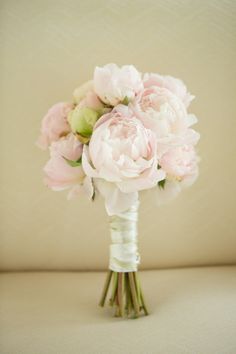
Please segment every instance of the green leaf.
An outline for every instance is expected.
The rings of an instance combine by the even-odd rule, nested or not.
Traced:
[[[64,157],[63,157],[71,167],[76,167],[81,166],[82,162],[82,157],[81,157],[76,161],[70,160]]]
[[[127,96],[125,96],[125,97],[121,103],[125,105],[128,105],[129,104],[129,100]]]
[[[164,189],[166,181],[166,179],[162,180],[158,182],[158,186],[163,189]]]

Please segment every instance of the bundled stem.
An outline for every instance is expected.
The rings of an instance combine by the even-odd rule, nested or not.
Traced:
[[[137,272],[116,272],[109,269],[107,276],[104,286],[101,298],[99,304],[102,308],[105,304],[106,298],[108,294],[111,281],[112,281],[111,295],[109,301],[110,306],[115,307],[115,317],[121,317],[138,318],[143,311],[145,315],[148,315],[147,307],[146,307],[140,283]]]

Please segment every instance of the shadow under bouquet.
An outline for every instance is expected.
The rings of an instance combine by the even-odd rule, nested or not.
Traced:
[[[49,148],[50,158],[44,167],[45,183],[51,189],[57,191],[68,189],[68,199],[80,197],[83,192],[93,201],[98,193],[104,197],[106,210],[109,217],[111,236],[109,268],[99,304],[103,307],[110,290],[109,303],[115,310],[115,316],[138,318],[141,313],[149,315],[137,271],[140,260],[137,244],[137,229],[139,198],[139,192],[148,189],[156,190],[159,201],[167,200],[179,193],[183,188],[192,184],[198,176],[198,157],[195,150],[195,146],[199,139],[199,134],[191,128],[197,121],[195,115],[187,113],[187,109],[194,96],[188,93],[186,87],[182,81],[173,77],[150,73],[141,74],[133,65],[119,67],[115,64],[108,64],[103,67],[95,67],[93,79],[75,89],[72,102],[60,102],[51,107],[42,121],[41,133],[36,145],[43,149]]]

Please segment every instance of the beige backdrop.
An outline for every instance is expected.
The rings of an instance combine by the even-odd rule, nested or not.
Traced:
[[[147,194],[142,197],[139,228],[139,244],[142,257],[142,268],[231,263],[236,263],[236,238],[235,191],[236,163],[235,159],[236,145],[236,68],[236,1],[146,0],[103,0],[99,1],[91,0],[0,0],[1,63],[0,67],[1,81],[0,103],[1,111],[1,147],[0,151],[1,181],[0,185],[1,209],[0,265],[2,269],[99,269],[107,267],[109,238],[107,219],[102,200],[92,204],[83,199],[67,203],[64,193],[53,193],[42,184],[42,168],[47,159],[47,153],[43,153],[34,146],[39,130],[41,118],[50,106],[57,101],[70,99],[73,88],[92,77],[94,66],[112,62],[120,64],[134,64],[142,71],[154,71],[182,78],[197,97],[192,106],[192,110],[200,119],[197,129],[202,133],[199,151],[201,156],[200,177],[195,185],[170,204],[158,209]]]

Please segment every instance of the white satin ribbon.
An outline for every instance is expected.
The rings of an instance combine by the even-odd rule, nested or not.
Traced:
[[[131,208],[124,212],[114,215],[110,217],[110,223],[111,237],[112,243],[110,246],[110,256],[109,269],[110,269],[116,272],[130,272],[137,271],[137,267],[140,262],[140,256],[138,252],[137,241],[137,231],[138,211],[139,201],[137,201]]]

